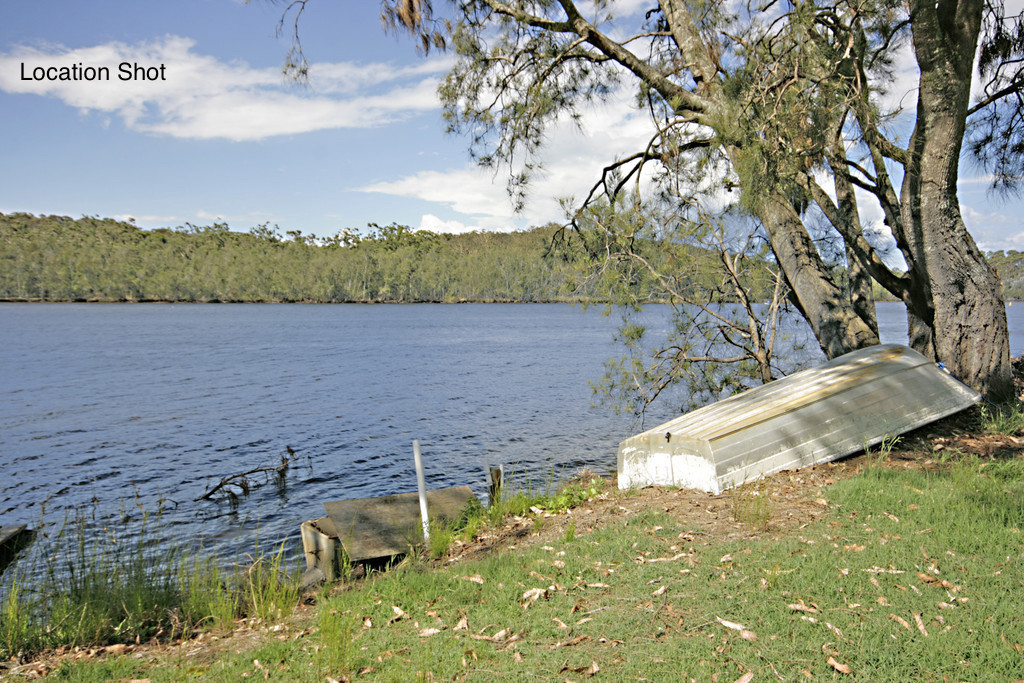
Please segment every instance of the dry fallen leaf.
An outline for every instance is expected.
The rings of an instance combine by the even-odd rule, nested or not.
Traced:
[[[486,582],[484,580],[478,573],[473,575],[461,577],[465,580],[471,581],[482,585]]]
[[[909,631],[909,630],[913,630],[911,626],[906,620],[902,618],[897,615],[890,613],[888,616]]]
[[[564,665],[560,670],[560,673],[569,672],[573,672],[585,675],[586,676],[591,677],[597,674],[600,670],[600,668],[596,661],[592,661],[591,667],[572,667],[568,665]]]
[[[805,621],[815,624],[823,625],[834,633],[840,638],[844,638],[842,632],[835,626],[828,622],[822,622],[814,617],[806,616],[801,616],[800,618]]]
[[[466,616],[462,616],[457,623],[454,628],[455,631],[462,630],[468,630],[468,621]]]
[[[556,618],[551,619],[553,620],[559,629],[567,629],[568,627],[565,623],[560,620]]]
[[[665,593],[668,589],[667,585],[662,586],[652,593],[652,596],[659,596]]]
[[[719,617],[716,617],[716,620],[723,626],[729,629],[739,631],[745,630],[745,626],[737,623],[725,620]]]
[[[523,593],[522,598],[523,602],[521,603],[524,609],[527,609],[535,601],[542,597],[547,598],[547,589],[541,588],[535,588],[527,590]]]
[[[563,647],[569,647],[577,645],[580,643],[590,639],[589,636],[584,635],[580,635],[570,640],[565,642],[564,643],[560,641],[549,647],[549,649],[555,649]]]
[[[851,674],[852,672],[851,668],[848,666],[839,662],[830,656],[826,662],[831,666],[838,672],[844,674]]]
[[[647,563],[670,562],[686,557],[690,557],[690,553],[678,553],[672,557],[661,557],[648,559],[643,557],[637,558],[637,562],[641,564]]]
[[[799,599],[797,603],[787,605],[788,608],[792,610],[805,612],[810,613],[817,613],[818,611],[815,606],[811,605],[811,606],[806,605],[802,599]]]
[[[919,631],[926,637],[929,635],[925,627],[921,614],[917,612],[913,612],[914,619]]]
[[[470,634],[470,637],[474,639],[498,643],[504,643],[516,639],[516,636],[509,636],[509,629],[502,629],[492,636],[488,636],[480,634]]]
[[[441,629],[435,628],[427,628],[419,631],[418,634],[419,637],[429,637],[437,634],[441,632]]]
[[[748,672],[735,681],[735,683],[749,683],[753,680],[754,676],[754,672]]]
[[[929,585],[933,585],[945,588],[955,592],[959,590],[959,588],[945,579],[941,579],[933,575],[921,572],[917,572],[918,577],[920,578],[922,582]]]

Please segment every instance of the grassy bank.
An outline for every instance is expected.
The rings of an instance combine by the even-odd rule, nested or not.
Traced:
[[[241,617],[278,618],[289,613],[300,598],[295,573],[283,566],[283,547],[263,553],[258,550],[233,571],[226,570],[205,554],[167,546],[160,542],[161,527],[160,514],[125,517],[119,525],[101,525],[82,513],[51,532],[45,531],[6,574],[0,587],[0,660],[25,660],[42,651],[186,639],[202,629],[229,629]]]
[[[899,467],[893,452],[876,453],[860,460],[859,473],[807,491],[821,512],[812,523],[784,524],[790,513],[771,482],[718,497],[670,490],[657,497],[580,485],[556,499],[519,499],[507,518],[480,517],[471,530],[448,535],[453,549],[506,528],[502,549],[484,554],[458,553],[431,562],[427,552],[392,569],[320,593],[314,607],[241,619],[236,609],[232,625],[210,623],[201,639],[98,657],[85,648],[51,664],[64,680],[236,680],[246,677],[285,681],[364,680],[667,680],[1014,680],[1024,677],[1024,619],[1018,607],[1024,587],[1024,460],[1018,452],[989,457],[967,454],[948,445],[905,455]],[[712,533],[696,521],[713,514],[725,510],[724,533]],[[576,505],[567,515],[552,510]]]

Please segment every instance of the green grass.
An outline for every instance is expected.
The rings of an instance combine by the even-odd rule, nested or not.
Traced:
[[[283,546],[269,555],[258,550],[233,572],[224,570],[204,553],[160,545],[160,516],[143,513],[134,519],[126,514],[117,526],[100,527],[95,520],[83,514],[69,520],[56,532],[44,535],[15,566],[6,571],[0,590],[0,658],[25,658],[34,653],[61,646],[84,647],[174,639],[189,635],[197,629],[230,629],[236,618],[246,616],[272,620],[288,614],[298,602],[297,575],[284,567]],[[19,572],[19,567],[42,569],[38,574]]]
[[[1024,404],[1018,401],[1013,401],[1001,406],[982,406],[981,410],[984,432],[991,434],[1000,434],[1014,436],[1024,432]]]
[[[434,569],[413,560],[321,599],[311,632],[271,641],[257,650],[227,656],[186,673],[172,662],[159,667],[122,657],[102,663],[69,663],[60,673],[66,680],[151,679],[237,680],[244,676],[284,681],[365,680],[581,680],[594,674],[607,680],[735,681],[750,672],[754,680],[983,681],[1024,677],[1024,618],[1018,606],[1024,587],[1024,462],[966,458],[928,472],[874,466],[827,489],[830,513],[806,528],[745,541],[722,542],[691,531],[657,509],[626,515],[591,533],[567,533],[547,547],[536,544]]]
[[[749,526],[756,531],[763,531],[767,530],[773,507],[765,480],[760,479],[732,488],[729,493],[731,498],[733,518],[738,522]]]

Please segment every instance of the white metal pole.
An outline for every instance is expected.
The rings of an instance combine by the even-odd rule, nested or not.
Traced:
[[[425,543],[429,545],[429,523],[424,474],[419,441],[414,439],[413,443],[414,457],[417,476],[419,499],[424,539]]]

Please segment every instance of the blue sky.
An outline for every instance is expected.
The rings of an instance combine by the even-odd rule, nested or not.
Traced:
[[[582,132],[567,124],[550,132],[545,175],[537,179],[525,212],[516,216],[506,195],[503,175],[477,169],[468,158],[466,139],[446,135],[434,91],[450,64],[450,56],[418,54],[411,40],[383,34],[376,0],[311,2],[303,18],[302,41],[313,68],[308,86],[297,85],[280,74],[290,38],[274,36],[282,5],[256,0],[249,6],[238,0],[0,0],[0,212],[132,218],[146,228],[222,222],[243,231],[264,222],[320,235],[394,222],[437,231],[510,230],[562,219],[556,197],[584,195],[604,163],[643,144],[651,127],[645,116],[629,107],[629,93],[586,114]],[[1003,203],[986,193],[983,171],[965,164],[961,192],[965,218],[982,249],[1024,248],[1024,213],[1020,202]],[[113,75],[108,82],[22,81],[21,63],[28,68],[79,64],[109,66]],[[119,82],[117,64],[165,65],[166,81]],[[621,15],[646,4],[631,0]]]

